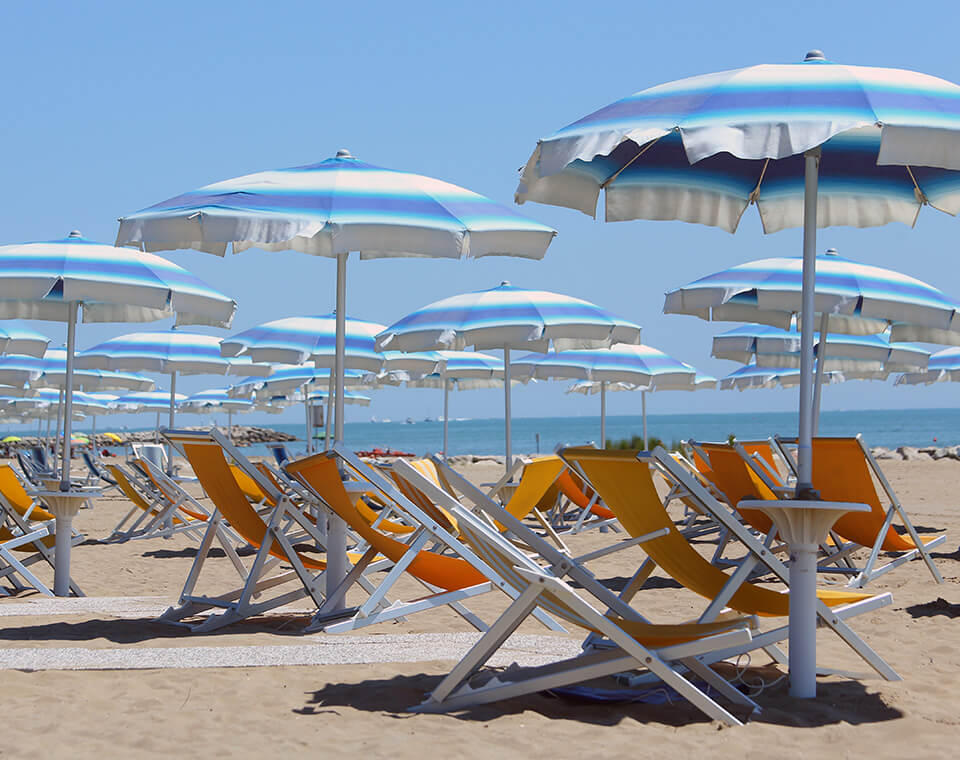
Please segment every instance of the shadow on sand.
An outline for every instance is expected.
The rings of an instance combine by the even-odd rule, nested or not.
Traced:
[[[960,604],[953,604],[942,598],[938,597],[937,599],[926,603],[917,604],[904,608],[913,618],[944,616],[948,618],[955,618],[960,617]]]
[[[155,640],[193,638],[198,646],[208,637],[221,635],[240,636],[260,634],[303,636],[303,627],[309,622],[310,616],[306,615],[290,615],[261,616],[234,623],[217,631],[201,633],[191,633],[185,627],[158,621],[152,618],[118,619],[114,618],[85,620],[76,622],[56,622],[19,626],[5,626],[0,629],[0,641],[19,642],[78,642],[102,639],[119,644],[132,644]]]
[[[682,700],[667,704],[646,704],[638,702],[596,703],[538,693],[446,714],[445,718],[468,721],[486,722],[531,711],[551,720],[566,720],[598,726],[613,726],[625,721],[662,724],[675,727],[711,721],[698,710]],[[848,723],[856,725],[881,722],[903,717],[900,711],[885,704],[877,693],[868,692],[862,683],[854,681],[820,682],[817,700],[797,700],[789,697],[786,681],[767,688],[757,700],[763,710],[750,721],[800,727],[812,727]],[[389,679],[372,679],[354,683],[331,683],[310,694],[305,704],[293,712],[303,715],[320,715],[338,712],[341,707],[368,712],[385,713],[397,719],[416,719],[419,714],[409,712],[410,707],[418,704],[440,681],[442,677],[423,674],[397,676]],[[747,718],[741,708],[732,708],[732,712],[742,720]]]

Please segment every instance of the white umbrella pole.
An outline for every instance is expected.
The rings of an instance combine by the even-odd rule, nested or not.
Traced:
[[[160,414],[159,409],[156,414],[155,433],[155,438],[154,442],[159,443]]]
[[[56,500],[50,499],[48,505],[54,510],[56,518],[54,554],[55,573],[54,584],[54,594],[59,597],[70,596],[70,560],[73,512],[71,500],[67,499],[62,510]],[[63,411],[64,409],[64,436],[60,491],[67,493],[70,489],[72,398],[76,323],[78,304],[73,301],[68,307],[66,372]]]
[[[97,447],[96,440],[96,430],[97,414],[91,414],[92,426],[91,441],[95,452]]]
[[[809,498],[813,489],[812,480],[813,391],[813,361],[817,220],[818,168],[820,148],[805,152],[805,176],[803,236],[802,304],[801,313],[801,372],[799,414],[798,471],[796,489],[796,498]]]
[[[56,411],[56,430],[54,442],[54,446],[53,469],[56,470],[59,461],[62,453],[61,436],[62,426],[61,428],[63,406],[64,402],[64,389],[60,388],[58,395],[58,401]]]
[[[305,428],[306,450],[307,454],[312,453],[312,422],[310,413],[309,396],[309,392],[306,385],[303,386],[305,418]]]
[[[444,371],[443,376],[444,389],[443,404],[443,444],[442,453],[443,459],[445,462],[447,458],[448,442],[448,430],[449,408],[449,381]]]
[[[504,345],[504,397],[505,419],[505,468],[507,472],[510,469],[512,460],[511,421],[511,380],[510,357],[510,348]]]
[[[232,409],[228,408],[227,413],[228,416],[227,435],[228,440],[232,443]]]
[[[648,449],[647,417],[646,406],[646,390],[642,390],[641,393],[642,417],[642,429],[644,445],[644,450]]]
[[[348,254],[339,254],[337,258],[335,374],[335,401],[334,442],[340,444],[343,440],[344,412],[345,327],[346,307],[346,271]],[[346,541],[346,526],[340,518],[331,515],[328,520],[326,555],[327,560],[326,579],[327,603],[331,612],[342,609],[344,601],[342,596],[338,597],[336,592],[347,574]]]
[[[329,449],[331,439],[331,431],[333,416],[333,404],[335,392],[335,374],[331,371],[328,377],[328,392],[326,404],[325,434],[324,443],[324,449]]]
[[[177,372],[171,372],[170,393],[168,429],[173,430],[175,427],[175,408],[176,382]],[[168,445],[168,450],[167,473],[168,477],[173,475],[173,462],[174,450],[172,445]]]
[[[826,312],[821,315],[817,359],[817,364],[815,381],[814,385],[813,408],[812,436],[818,436],[820,410],[821,404],[823,380],[828,347],[827,343],[829,316]]]
[[[600,396],[600,449],[606,449],[606,426],[605,422],[606,408],[606,381],[601,381]]]

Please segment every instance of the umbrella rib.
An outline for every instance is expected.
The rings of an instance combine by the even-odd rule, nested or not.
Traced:
[[[760,190],[770,159],[766,157],[761,172],[755,187],[748,196],[748,203],[756,203],[758,199]]]
[[[600,185],[600,189],[606,189],[608,185],[614,181],[618,176],[655,144],[659,141],[660,137],[658,137],[641,147],[636,155],[627,162],[610,177]]]

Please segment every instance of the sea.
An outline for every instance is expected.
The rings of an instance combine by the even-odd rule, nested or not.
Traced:
[[[960,445],[960,409],[918,409],[900,410],[823,411],[821,415],[819,433],[826,436],[862,434],[870,447]],[[666,444],[689,438],[704,441],[725,441],[732,434],[743,440],[766,437],[775,433],[786,436],[797,435],[797,412],[761,412],[718,414],[648,414],[648,436],[660,438]],[[353,450],[388,448],[418,455],[439,451],[442,447],[442,421],[421,419],[412,421],[350,422],[345,424],[344,438]],[[600,443],[600,420],[598,416],[567,416],[563,417],[519,417],[512,421],[513,454],[550,453],[560,444]],[[504,448],[504,426],[502,418],[450,419],[448,454],[502,455]],[[638,416],[607,416],[606,435],[608,440],[628,439],[642,434],[642,418]],[[305,451],[303,424],[273,424],[268,426],[297,436],[299,441],[287,445],[292,454]],[[266,446],[258,445],[244,449],[251,454],[267,454]]]

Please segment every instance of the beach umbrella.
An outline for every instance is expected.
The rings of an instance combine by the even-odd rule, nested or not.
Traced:
[[[802,364],[798,495],[811,492],[811,461],[815,257],[817,228],[836,225],[871,226],[897,221],[913,225],[925,204],[954,215],[960,210],[960,87],[939,78],[904,70],[843,65],[827,61],[821,51],[811,51],[800,64],[762,65],[684,79],[647,89],[581,118],[538,143],[523,172],[516,198],[572,207],[593,215],[601,188],[605,192],[606,220],[675,219],[735,230],[746,207],[756,203],[766,232],[803,225],[804,272],[801,305]]]
[[[349,252],[359,252],[361,258],[409,256],[443,258],[459,258],[505,255],[541,259],[556,232],[472,191],[426,176],[386,169],[362,162],[343,149],[336,156],[316,164],[247,175],[214,184],[175,197],[121,219],[116,243],[137,245],[147,251],[192,248],[224,256],[229,243],[236,252],[252,247],[270,251],[291,250],[337,258],[336,300],[337,328],[335,379],[335,440],[342,440],[343,418],[341,403],[345,365],[346,269]],[[345,525],[333,518],[328,531],[327,560],[327,589],[333,593],[347,573]],[[328,601],[332,609],[342,601],[334,597]]]
[[[175,317],[179,325],[199,324],[227,327],[237,306],[233,300],[213,289],[181,267],[165,259],[87,240],[78,232],[72,232],[68,238],[56,241],[0,246],[0,318],[23,318],[67,322],[67,346],[66,387],[72,388],[73,360],[77,316],[85,322],[143,322]],[[64,408],[66,413],[61,490],[69,489],[70,427],[72,396],[67,394]]]
[[[960,382],[960,348],[953,347],[942,350],[931,355],[925,370],[921,371],[907,372],[899,376],[895,381],[895,385],[914,385],[921,384],[928,385],[941,382]]]
[[[236,374],[251,375],[259,373],[268,376],[272,368],[267,364],[254,364],[248,356],[226,359],[220,355],[220,338],[178,330],[130,333],[112,338],[79,353],[77,357],[77,365],[82,368],[143,371],[170,375],[170,389],[168,402],[169,428],[175,428],[176,382],[178,375],[215,375]],[[172,450],[167,462],[172,474]]]
[[[222,411],[226,412],[228,417],[227,432],[228,440],[232,440],[232,417],[234,413],[242,413],[255,411],[252,397],[244,398],[228,395],[229,388],[215,388],[197,392],[187,397],[179,406],[180,410],[193,413],[206,414]]]
[[[310,361],[318,368],[335,369],[337,358],[337,322],[335,314],[307,317],[292,317],[276,320],[252,327],[222,341],[221,352],[225,357],[245,356],[257,361],[279,362],[289,364],[298,364]],[[344,373],[349,369],[377,372],[382,366],[385,358],[375,350],[375,336],[385,328],[382,324],[347,317],[344,321],[344,335],[343,356]],[[308,429],[307,452],[312,450],[311,433],[312,421],[308,398],[303,396]],[[335,373],[329,377],[330,390],[335,391]],[[329,441],[330,416],[328,407],[326,440]]]
[[[29,383],[37,381],[43,373],[44,367],[42,359],[33,356],[15,355],[0,356],[0,384],[17,388],[23,388]]]
[[[605,447],[606,435],[606,397],[607,383],[627,383],[646,389],[651,388],[693,390],[696,372],[694,368],[651,346],[617,343],[608,348],[563,350],[549,353],[531,354],[511,362],[511,370],[519,379],[576,379],[598,382],[600,386],[601,448]],[[642,396],[644,427],[646,416],[645,389]]]
[[[136,391],[153,389],[155,382],[141,373],[82,368],[74,366],[72,387],[88,392],[97,391],[125,390]],[[66,374],[67,352],[63,349],[52,348],[48,350],[38,362],[42,369],[42,375],[37,382],[47,387],[66,388]]]
[[[718,385],[717,379],[713,377],[694,370],[693,382],[688,385],[684,383],[679,384],[671,382],[660,383],[656,377],[649,385],[639,384],[628,382],[620,382],[581,380],[567,388],[566,393],[578,393],[586,395],[601,393],[601,401],[606,391],[639,391],[641,395],[642,429],[644,448],[648,447],[646,393],[661,390],[709,390],[716,389]],[[602,418],[605,411],[605,405],[601,404]],[[602,431],[601,437],[605,444],[605,431]]]
[[[719,386],[721,390],[745,390],[766,389],[779,387],[786,388],[798,387],[801,381],[799,369],[795,369],[779,367],[766,367],[749,364],[734,371],[719,380]],[[823,382],[827,384],[842,382],[846,379],[843,373],[836,371],[824,371]],[[864,377],[860,379],[873,379]]]
[[[887,334],[863,335],[827,335],[826,339],[818,332],[815,337],[814,351],[817,361],[817,370],[814,388],[814,435],[818,433],[823,370],[842,371],[847,379],[876,379],[891,372],[919,371],[926,368],[930,353],[921,347],[906,343],[891,343]],[[767,367],[799,368],[801,364],[800,349],[800,335],[794,330],[786,330],[762,325],[738,327],[714,337],[712,356],[748,363],[753,361]]]
[[[405,316],[377,336],[377,349],[405,351],[482,349],[502,349],[504,357],[505,444],[506,468],[510,469],[512,457],[511,433],[510,352],[514,348],[546,353],[551,347],[557,350],[606,347],[616,343],[640,343],[640,326],[616,316],[596,305],[581,299],[545,291],[520,288],[504,282],[495,288],[450,297],[430,304]]]
[[[449,417],[449,393],[451,389],[464,390],[498,387],[503,385],[504,370],[503,362],[500,358],[479,352],[469,351],[437,350],[406,354],[399,352],[384,352],[398,357],[385,360],[385,368],[411,366],[401,357],[414,357],[414,367],[418,357],[424,363],[417,369],[424,370],[431,360],[435,362],[436,369],[425,374],[409,374],[403,369],[394,370],[394,381],[405,381],[407,388],[443,388],[443,429],[442,456],[446,460],[448,445]]]
[[[49,338],[31,329],[14,322],[0,323],[0,354],[16,354],[37,357],[42,357],[50,344]]]
[[[122,413],[127,413],[145,411],[163,412],[168,410],[170,405],[170,392],[158,389],[153,391],[136,392],[120,395],[112,402],[112,406]],[[188,399],[185,394],[174,393],[174,403],[178,405]]]

